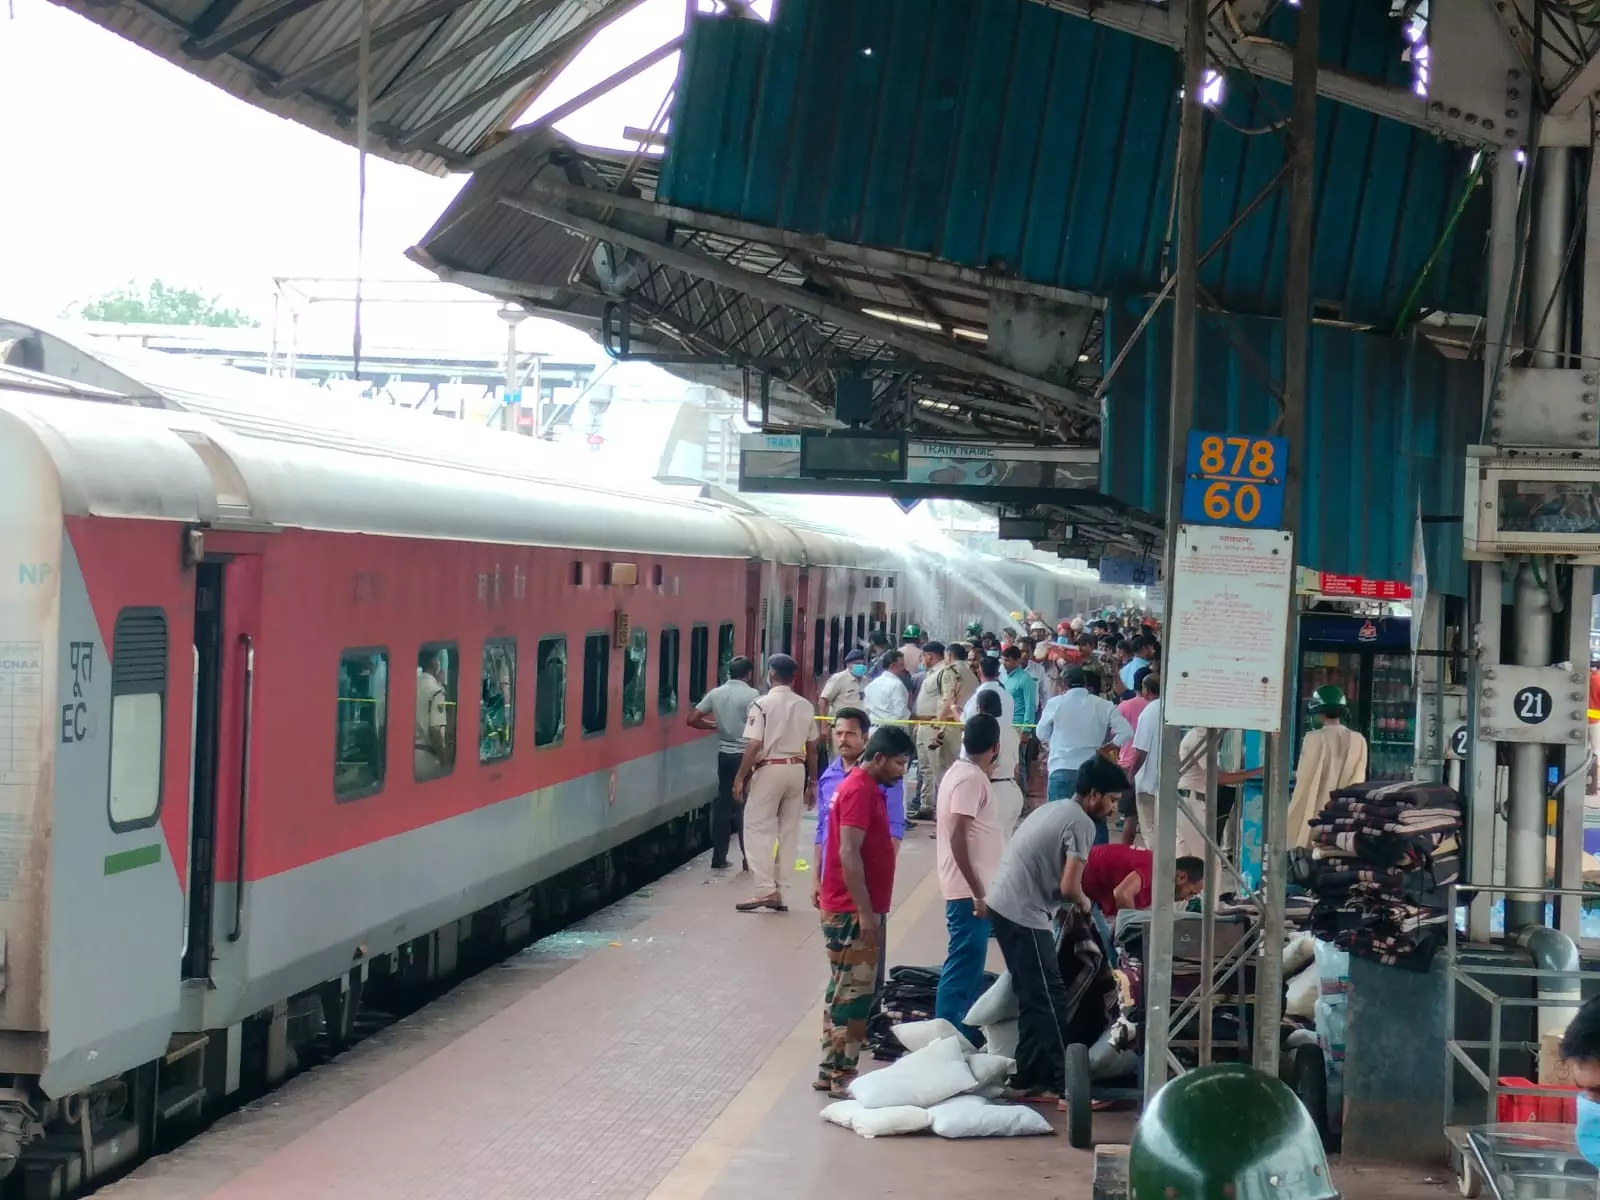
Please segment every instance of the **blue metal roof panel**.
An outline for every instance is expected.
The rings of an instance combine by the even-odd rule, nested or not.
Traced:
[[[1298,562],[1317,569],[1381,579],[1410,581],[1416,516],[1459,518],[1465,450],[1481,397],[1481,364],[1447,359],[1417,335],[1395,338],[1318,325],[1312,333]],[[1164,512],[1168,406],[1170,401],[1171,309],[1165,306],[1141,337],[1108,388],[1101,450],[1102,492],[1150,514]],[[1279,410],[1268,385],[1228,338],[1241,342],[1276,377],[1282,377],[1282,324],[1275,320],[1207,314],[1199,326],[1195,429],[1257,434],[1267,432]],[[1459,524],[1429,525],[1430,588],[1464,595]],[[1147,307],[1143,300],[1109,305],[1106,314],[1108,346],[1123,342]]]
[[[1166,47],[1024,0],[783,0],[770,24],[706,16],[693,20],[683,56],[659,195],[670,203],[870,245],[913,250],[965,265],[1003,269],[1029,280],[1105,295],[1149,293],[1160,286],[1168,247],[1177,120],[1178,60]],[[1317,205],[1313,295],[1355,322],[1392,323],[1443,232],[1470,172],[1471,154],[1402,124],[1324,100],[1319,103]],[[1208,124],[1202,227],[1209,245],[1283,164],[1283,141],[1274,127],[1290,107],[1287,87],[1230,73],[1223,106]],[[1205,286],[1231,310],[1268,315],[1279,311],[1286,237],[1283,197],[1273,197],[1252,216],[1205,269]],[[1397,23],[1363,0],[1331,0],[1324,7],[1323,43],[1328,64],[1398,84],[1405,80]],[[1482,192],[1473,197],[1418,297],[1419,308],[1479,310],[1487,206]],[[1282,38],[1297,13],[1283,9],[1270,32]]]

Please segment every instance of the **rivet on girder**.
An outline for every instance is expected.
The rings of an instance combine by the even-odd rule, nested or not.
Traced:
[[[1453,119],[1458,119],[1461,115],[1461,111],[1458,107],[1452,106],[1448,111],[1448,115]],[[1509,115],[1515,115],[1514,113]]]
[[[1495,122],[1492,119],[1486,118],[1483,121],[1483,127],[1487,130],[1493,130],[1495,126]]]

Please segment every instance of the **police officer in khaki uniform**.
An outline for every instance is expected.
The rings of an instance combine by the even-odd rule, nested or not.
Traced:
[[[925,815],[933,811],[939,781],[945,766],[954,761],[954,742],[936,722],[942,707],[943,680],[949,669],[944,644],[929,640],[920,649],[924,674],[912,709],[917,724],[915,732],[918,766],[916,815]],[[948,743],[952,750],[946,755],[943,748]]]
[[[736,906],[739,911],[787,911],[781,881],[790,876],[797,858],[801,810],[814,808],[816,801],[816,725],[813,705],[792,690],[799,668],[793,657],[777,653],[768,659],[769,691],[751,703],[744,731],[746,747],[734,786],[734,798],[743,804],[745,844],[753,882],[752,898]]]
[[[446,773],[453,764],[453,750],[448,735],[447,689],[441,678],[446,674],[442,650],[430,648],[422,651],[419,660],[414,738],[414,777],[419,781],[435,779]]]

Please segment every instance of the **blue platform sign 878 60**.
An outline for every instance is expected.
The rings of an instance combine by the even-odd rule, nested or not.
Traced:
[[[1288,447],[1286,439],[1221,433],[1191,432],[1188,440],[1181,514],[1184,524],[1231,526],[1245,528],[1278,528],[1283,516]]]

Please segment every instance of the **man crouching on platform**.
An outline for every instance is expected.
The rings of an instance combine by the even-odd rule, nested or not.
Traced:
[[[824,999],[822,1053],[815,1089],[843,1099],[856,1072],[874,999],[883,916],[889,912],[894,884],[895,852],[883,793],[903,777],[915,748],[911,736],[901,727],[881,726],[873,730],[857,764],[834,793],[829,812],[819,895],[820,920],[831,971]]]

